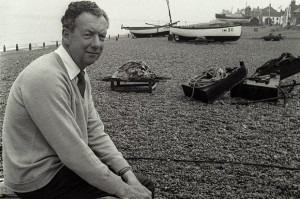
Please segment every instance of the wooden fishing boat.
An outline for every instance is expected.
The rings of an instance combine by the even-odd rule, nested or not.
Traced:
[[[239,67],[228,67],[224,69],[220,67],[212,68],[191,79],[188,83],[182,84],[182,88],[184,92],[185,96],[199,100],[206,103],[212,103],[234,87],[242,82],[246,78],[247,74],[247,70],[242,60]]]
[[[139,38],[156,37],[164,36],[169,35],[170,31],[170,28],[169,23],[168,25],[164,25],[160,26],[156,25],[156,26],[134,27],[124,27],[122,24],[121,29],[124,29],[129,30],[129,31],[134,37]]]
[[[240,38],[242,31],[242,26],[240,25],[235,25],[231,23],[230,24],[226,23],[204,23],[202,24],[198,24],[183,26],[171,26],[170,29],[170,33],[172,34],[175,41],[195,41],[200,38],[202,38],[208,41],[208,42],[213,41],[227,42],[228,41],[236,41]]]
[[[223,21],[227,21],[235,23],[249,23],[251,18],[250,16],[245,16],[241,14],[215,14],[216,19],[219,20]]]

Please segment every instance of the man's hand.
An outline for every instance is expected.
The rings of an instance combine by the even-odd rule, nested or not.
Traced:
[[[139,182],[132,171],[127,171],[122,177],[126,183],[124,188],[115,194],[118,196],[122,199],[152,199],[151,192]]]

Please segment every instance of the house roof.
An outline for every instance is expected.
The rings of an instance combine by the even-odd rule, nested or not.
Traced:
[[[262,10],[262,16],[270,16],[268,15],[272,16],[279,17],[281,16],[281,12],[279,12],[273,8],[268,6],[269,7],[267,7],[263,9]]]

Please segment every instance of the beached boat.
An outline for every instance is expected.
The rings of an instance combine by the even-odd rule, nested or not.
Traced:
[[[237,25],[225,23],[201,23],[203,24],[198,24],[182,26],[171,26],[170,29],[170,33],[172,34],[175,41],[195,41],[199,39],[202,39],[208,42],[213,41],[225,42],[230,41],[235,41],[239,39],[241,35],[242,31],[242,27],[241,25]]]
[[[169,35],[170,31],[169,24],[168,25],[164,25],[160,26],[156,25],[151,27],[152,26],[146,27],[148,26],[142,27],[124,27],[122,24],[121,29],[124,29],[129,30],[129,31],[134,37],[139,38],[156,37]]]
[[[245,16],[241,14],[215,14],[216,19],[218,20],[231,22],[236,23],[249,23],[251,18],[250,16]]]

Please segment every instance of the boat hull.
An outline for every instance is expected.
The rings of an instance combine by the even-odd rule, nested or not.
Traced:
[[[229,41],[236,41],[240,38],[242,30],[242,26],[236,26],[216,27],[176,27],[172,26],[174,27],[170,27],[170,32],[173,36],[175,41],[188,41],[195,40],[198,38],[204,38],[208,41],[218,41],[222,42]]]
[[[169,27],[129,27],[127,28],[131,34],[138,38],[156,37],[169,35],[170,31]]]
[[[236,23],[243,23],[243,24],[251,22],[250,21],[250,19],[242,19],[228,18],[217,18],[217,20],[229,22]]]

